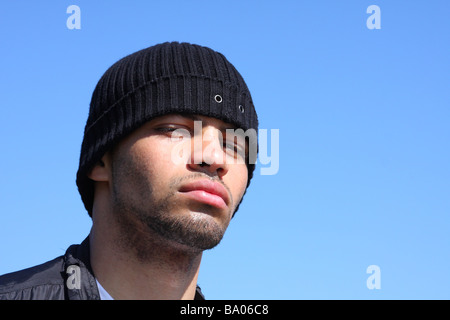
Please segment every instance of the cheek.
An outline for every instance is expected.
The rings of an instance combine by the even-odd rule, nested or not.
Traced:
[[[248,178],[248,172],[247,168],[245,164],[237,164],[231,166],[229,170],[227,175],[228,175],[226,183],[232,193],[233,199],[236,206],[244,195],[247,184]]]
[[[164,185],[167,185],[167,182],[175,169],[173,164],[170,159],[171,154],[170,151],[170,146],[168,146],[163,143],[156,141],[151,141],[154,139],[148,138],[150,139],[145,139],[134,145],[131,150],[132,160],[135,166],[139,171],[138,175],[145,176],[153,184],[156,190],[163,188]]]

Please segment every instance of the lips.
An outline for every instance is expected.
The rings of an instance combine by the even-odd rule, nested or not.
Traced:
[[[201,179],[203,180],[198,180],[182,185],[179,192],[192,199],[196,201],[204,203],[221,209],[225,209],[229,205],[230,199],[228,192],[222,184],[206,179]]]

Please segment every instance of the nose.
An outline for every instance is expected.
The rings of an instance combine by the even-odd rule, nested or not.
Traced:
[[[190,162],[188,165],[192,170],[199,171],[207,174],[210,176],[217,176],[221,178],[228,173],[229,168],[225,160],[226,157],[224,152],[222,132],[213,126],[207,126],[202,129],[202,134],[194,137],[191,141],[191,157]]]

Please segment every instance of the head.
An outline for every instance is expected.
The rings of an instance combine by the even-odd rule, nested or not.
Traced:
[[[254,166],[245,155],[246,145],[239,142],[227,129],[257,130],[258,125],[257,116],[247,87],[241,76],[223,55],[205,47],[183,43],[163,43],[137,52],[122,59],[105,72],[94,90],[84,135],[77,178],[77,185],[85,206],[90,216],[95,215],[96,201],[101,194],[108,199],[113,217],[124,226],[131,228],[141,228],[175,243],[200,250],[211,248],[219,242],[240,204],[252,177]],[[240,148],[244,153],[235,152]]]

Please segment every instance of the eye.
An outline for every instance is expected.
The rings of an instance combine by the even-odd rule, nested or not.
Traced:
[[[159,127],[154,129],[157,131],[163,133],[168,133],[173,132],[178,128],[174,127],[171,127],[168,126],[164,127]]]
[[[245,159],[245,154],[246,154],[244,146],[243,148],[239,143],[235,143],[234,141],[227,140],[229,141],[224,141],[224,148],[228,154],[235,158],[241,157],[241,158]]]
[[[224,142],[224,147],[232,151],[236,151],[236,146],[232,143],[230,143],[226,142],[225,144]]]
[[[172,139],[173,140],[180,140],[180,141],[186,138],[190,138],[191,136],[190,131],[183,126],[177,125],[163,125],[155,128],[155,131]]]

